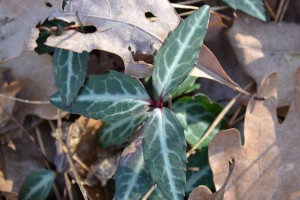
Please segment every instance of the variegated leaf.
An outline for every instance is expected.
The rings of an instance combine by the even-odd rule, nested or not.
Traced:
[[[36,199],[41,200],[46,198],[50,192],[54,182],[56,176],[55,172],[48,170],[42,169],[40,170],[34,171],[27,176],[19,194],[19,199],[22,200],[31,200]]]
[[[194,67],[197,61],[201,46],[202,46],[204,37],[206,33],[208,25],[210,15],[210,11],[209,6],[204,6],[196,11],[179,25],[169,36],[163,45],[156,54],[154,62],[153,79],[153,85],[158,96],[161,98],[165,97],[169,93],[185,80],[185,79]]]
[[[263,21],[266,21],[266,16],[265,11],[262,0],[222,0],[235,10],[238,9],[246,13]]]
[[[188,143],[193,147],[201,138],[215,119],[220,112],[222,111],[222,107],[218,104],[211,101],[208,97],[200,93],[192,97],[184,97],[179,99],[173,104],[172,109],[176,114],[177,117],[182,124],[184,128],[185,138]],[[207,147],[210,142],[215,134],[219,132],[222,126],[224,126],[224,121],[223,121],[217,125],[210,136],[206,138],[203,142],[198,148]]]
[[[89,53],[87,52],[79,53],[63,49],[56,48],[54,52],[53,58],[53,62],[52,67],[55,79],[56,85],[60,94],[61,98],[66,106],[69,106],[76,97],[80,89],[83,85],[86,77],[89,57]]]
[[[146,164],[146,168],[150,173],[153,181],[156,182],[158,187],[165,197],[167,199],[178,200],[182,200],[184,196],[184,191],[186,180],[185,176],[186,157],[185,152],[186,146],[183,128],[181,124],[170,110],[166,108],[156,108],[149,116],[144,125],[142,133],[143,137],[143,147],[144,157]]]
[[[116,173],[116,190],[114,198],[116,200],[137,200],[141,199],[150,188],[153,183],[151,179],[150,174],[145,170],[143,153],[142,144],[142,137],[140,134],[123,152],[119,161],[118,169]]]
[[[147,112],[142,112],[119,120],[106,123],[102,126],[98,133],[98,144],[102,147],[107,147],[111,145],[119,145],[125,143],[130,136],[141,124],[146,118],[148,114]]]
[[[68,107],[64,104],[58,92],[50,98],[52,104],[62,109],[72,113],[81,114],[89,118],[100,119],[107,122],[118,120],[122,118],[131,116],[149,109],[150,98],[141,82],[137,79],[115,71],[111,71],[107,74],[97,75],[93,75],[88,78],[85,85],[81,89],[77,97],[72,104]]]

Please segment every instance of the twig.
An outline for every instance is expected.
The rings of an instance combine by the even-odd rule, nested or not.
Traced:
[[[11,96],[8,96],[0,93],[0,97],[3,98],[10,100],[12,100],[24,103],[31,104],[50,104],[50,102],[48,101],[35,101],[22,99]]]
[[[76,169],[72,159],[71,160],[70,154],[71,154],[69,150],[63,142],[63,150],[65,151],[67,158],[69,164],[74,175],[75,180],[78,185],[81,192],[83,196],[84,200],[88,200],[89,199],[88,196],[87,192],[84,187],[82,183],[82,181]]]
[[[78,163],[84,170],[88,171],[91,169],[84,163],[83,163],[77,155],[78,154],[73,154],[72,159]]]
[[[242,94],[240,93],[234,97],[224,108],[219,114],[215,120],[213,122],[209,128],[203,136],[187,153],[187,158],[191,156],[191,155],[195,153],[195,151],[202,143],[212,132],[214,129],[220,122],[227,113],[236,102],[238,99]],[[245,89],[246,90],[252,86],[253,82],[252,82],[246,86]]]
[[[206,0],[187,0],[189,1],[178,2],[177,4],[187,5],[191,4],[200,3],[198,2],[203,2]]]
[[[215,7],[213,7],[212,6],[211,11],[216,11],[226,9],[230,7],[228,6],[219,6]],[[191,15],[194,11],[193,9],[193,11],[183,12],[185,13],[180,13],[179,16],[184,17],[182,16],[187,16]],[[223,15],[221,16],[220,14],[221,17],[225,15]],[[227,18],[228,20],[228,17]]]
[[[144,196],[141,200],[147,200],[155,189],[156,189],[157,185],[158,184],[156,184],[152,185],[152,186],[149,190]]]
[[[38,127],[38,126],[35,128],[38,142],[40,147],[43,154],[46,155],[46,152],[43,140],[42,141],[41,133]],[[54,183],[53,186],[53,190],[57,200],[61,200],[62,199],[56,183]]]
[[[268,0],[264,0],[264,5],[265,5],[268,12],[274,20],[276,17],[276,15],[270,4]]]
[[[64,172],[64,178],[68,194],[68,195],[70,199],[70,200],[74,200],[74,196],[73,196],[71,183],[68,176],[67,172]]]
[[[58,108],[57,115],[57,127],[58,139],[57,137],[59,148],[58,147],[60,153],[61,153],[65,152],[67,157],[68,162],[70,166],[72,172],[73,172],[75,180],[78,185],[81,192],[83,196],[84,200],[89,200],[88,195],[82,183],[82,181],[76,169],[72,159],[70,155],[71,155],[71,153],[65,144],[62,139],[62,130],[61,113],[59,109]]]
[[[284,6],[285,0],[281,0],[278,8],[276,13],[275,22],[278,23],[279,21],[280,16]]]
[[[197,10],[199,7],[195,6],[184,5],[180,4],[172,3],[171,4],[174,8],[187,9]]]
[[[286,13],[286,10],[290,1],[291,0],[286,0],[285,4],[281,13],[280,18],[279,16],[279,21],[278,22],[282,21],[283,18],[285,13]]]
[[[242,106],[240,105],[239,105],[231,118],[228,122],[228,126],[231,127],[232,126],[234,121],[235,121],[239,114],[241,110]]]

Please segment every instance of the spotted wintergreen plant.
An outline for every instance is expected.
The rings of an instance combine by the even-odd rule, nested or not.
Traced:
[[[155,93],[153,98],[149,95],[142,83],[136,78],[111,70],[108,74],[89,76],[80,90],[77,96],[69,106],[63,99],[61,94],[57,93],[52,96],[50,100],[56,106],[62,109],[70,112],[84,115],[88,117],[104,121],[107,125],[103,138],[110,138],[115,137],[109,133],[116,133],[116,130],[120,130],[121,140],[116,140],[111,143],[105,143],[101,145],[120,144],[127,140],[131,133],[136,129],[142,125],[141,135],[143,139],[135,143],[141,145],[133,151],[126,152],[124,153],[130,157],[122,161],[120,167],[124,170],[119,169],[116,178],[117,192],[116,190],[115,199],[125,199],[127,198],[138,199],[145,194],[151,185],[157,183],[157,189],[153,195],[160,196],[160,199],[167,199],[178,200],[184,198],[186,179],[186,145],[184,133],[184,128],[173,112],[169,108],[164,107],[165,101],[169,96],[178,86],[182,84],[195,65],[207,30],[210,13],[209,6],[204,6],[196,11],[179,25],[169,36],[157,53],[154,60],[154,68],[152,78],[152,83]],[[142,174],[148,174],[148,179],[141,179]]]
[[[19,199],[23,200],[42,199],[46,199],[46,198],[50,192],[53,184],[56,177],[56,173],[52,171],[43,169],[39,169],[41,170],[34,171],[32,172],[27,176],[19,194]]]
[[[226,3],[231,7],[236,10],[240,10],[246,13],[263,21],[266,21],[266,15],[262,0],[222,0]]]

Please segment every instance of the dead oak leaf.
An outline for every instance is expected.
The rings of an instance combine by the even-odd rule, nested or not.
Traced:
[[[226,167],[229,159],[233,157],[235,161],[235,167],[226,188],[224,200],[228,199],[232,200],[239,199],[253,199],[258,200],[273,199],[277,200],[288,199],[300,199],[300,165],[299,158],[300,148],[299,144],[300,138],[299,132],[300,126],[299,122],[300,118],[300,69],[295,74],[294,90],[289,112],[282,124],[278,122],[276,111],[278,101],[276,87],[276,74],[274,73],[267,77],[263,80],[257,95],[251,98],[247,108],[245,120],[245,142],[242,146],[240,134],[237,130],[233,129],[222,131],[215,136],[209,147],[209,162],[213,172],[216,189],[220,188],[226,178],[228,171]],[[208,191],[202,188],[203,194],[209,199]]]
[[[49,97],[56,91],[54,80],[52,73],[52,57],[49,55],[38,55],[37,53],[29,51],[24,51],[20,56],[16,58],[0,64],[0,68],[9,69],[9,73],[12,80],[25,80],[22,91],[16,96],[19,98],[34,101],[48,101]],[[31,104],[20,102],[15,102],[15,105],[12,114],[21,125],[27,115],[35,115],[41,118],[46,119],[54,119],[57,113],[57,109],[49,103],[43,104]]]
[[[40,0],[21,0],[23,1],[15,0],[1,0],[0,3],[0,62],[8,60],[16,57],[21,54],[25,50],[33,50],[37,46],[36,41],[38,34],[38,30],[33,28],[38,24],[42,22],[49,17],[56,15],[61,12],[61,8],[62,0],[46,0],[48,1]]]
[[[283,22],[278,24],[274,23],[265,23],[250,17],[242,15],[236,19],[233,27],[227,31],[227,36],[231,44],[240,63],[247,75],[255,79],[258,85],[259,85],[265,76],[273,72],[277,72],[278,76],[277,82],[278,84],[278,102],[279,106],[286,106],[290,104],[293,87],[293,77],[296,70],[300,67],[300,63],[298,62],[299,65],[290,65],[290,60],[288,60],[289,55],[300,51],[300,40],[298,39],[300,36],[300,26],[296,24]]]
[[[130,1],[104,0],[96,2],[92,1],[87,1],[73,0],[68,3],[63,14],[57,17],[68,22],[74,21],[78,26],[81,22],[85,27],[91,25],[96,27],[96,32],[86,34],[73,30],[69,30],[60,36],[50,36],[45,44],[52,46],[67,49],[78,52],[86,51],[90,52],[94,49],[104,50],[118,55],[123,59],[125,67],[125,73],[141,78],[151,75],[153,66],[142,61],[136,62],[132,55],[137,53],[147,55],[153,55],[156,50],[158,50],[167,37],[170,31],[172,31],[177,27],[181,20],[172,6],[169,1],[165,0],[155,1],[157,0],[136,0]],[[207,47],[203,46],[202,53],[205,56],[200,56],[199,60],[194,71],[191,75],[212,79],[233,88],[244,92],[239,86],[228,77],[213,54]],[[214,12],[211,15],[210,27],[215,30],[224,26],[219,15]],[[149,20],[149,16],[155,16],[155,20]],[[213,33],[209,29],[208,33]]]

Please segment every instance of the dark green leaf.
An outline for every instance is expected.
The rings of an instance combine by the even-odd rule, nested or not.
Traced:
[[[41,30],[39,34],[39,36],[36,42],[38,46],[35,49],[36,52],[40,54],[43,54],[52,52],[56,49],[54,47],[48,46],[43,43],[45,43],[47,39],[51,34],[50,32],[45,30]],[[50,28],[52,27],[56,27],[59,29],[70,25],[70,23],[58,19],[54,19],[49,21],[47,20],[42,24],[40,25],[42,26]]]
[[[265,11],[262,0],[222,0],[235,10],[238,9],[246,13],[263,21],[266,21],[266,16]]]
[[[46,199],[46,198],[50,192],[54,182],[56,176],[55,172],[48,170],[43,169],[35,171],[34,171],[29,174],[26,178],[25,181],[22,186],[21,190],[19,194],[19,199],[22,200],[41,200]]]
[[[197,84],[196,82],[198,78],[197,77],[189,76],[184,80],[184,82],[182,83],[176,88],[171,92],[171,95],[173,99],[181,95],[189,93],[200,88],[200,84]]]
[[[83,53],[79,53],[63,49],[56,48],[54,52],[53,58],[53,62],[52,67],[55,79],[56,85],[60,94],[61,98],[66,106],[69,106],[77,96],[80,89],[83,85],[86,77],[89,57],[89,53],[84,51]]]
[[[163,45],[159,50],[156,55],[154,60],[153,81],[153,85],[155,89],[157,96],[162,98],[166,96],[174,89],[183,82],[194,67],[197,61],[201,46],[202,46],[203,40],[207,30],[210,15],[210,11],[209,6],[203,6],[182,22],[180,24],[169,36]]]
[[[142,136],[138,136],[127,148],[125,148],[120,158],[117,172],[116,173],[116,190],[114,198],[116,200],[137,200],[141,199],[151,187],[153,183],[151,179],[150,174],[145,170],[144,165],[144,161],[142,145]]]
[[[187,175],[186,173],[187,179],[186,187],[185,191],[187,195],[195,188],[199,186],[200,185],[204,185],[208,187],[213,191],[215,190],[214,188],[213,177],[211,169],[208,160],[208,148],[206,147],[199,150],[198,149],[197,153],[189,157],[188,160],[187,168],[199,168],[199,171],[192,171],[188,169],[187,170]]]
[[[113,145],[119,145],[125,143],[130,136],[141,124],[146,118],[148,114],[147,112],[143,112],[115,121],[113,121],[109,123],[104,123],[104,124],[101,128],[98,133],[98,142],[101,147],[107,147]]]
[[[144,125],[142,133],[143,137],[143,149],[146,168],[151,175],[153,181],[157,183],[157,186],[164,195],[166,199],[179,200],[183,199],[184,195],[184,190],[186,181],[185,177],[186,155],[185,153],[186,145],[184,137],[183,127],[174,114],[168,108],[156,108],[149,116]]]
[[[207,130],[211,124],[215,119],[222,109],[223,108],[219,105],[210,101],[208,97],[202,94],[198,94],[193,97],[184,97],[179,99],[174,103],[172,108],[176,114],[177,117],[184,127],[185,137],[188,143],[192,146],[196,144]],[[214,135],[224,126],[224,122],[222,122],[213,130],[212,134],[204,140],[202,144],[198,148],[200,149],[207,146],[210,142]]]
[[[52,104],[62,109],[72,113],[81,114],[89,118],[100,119],[107,122],[114,121],[145,111],[149,110],[150,99],[144,87],[138,79],[129,76],[115,71],[111,71],[107,74],[97,75],[93,75],[88,78],[85,85],[81,89],[77,97],[69,108],[63,103],[59,93],[54,94],[50,99]]]

